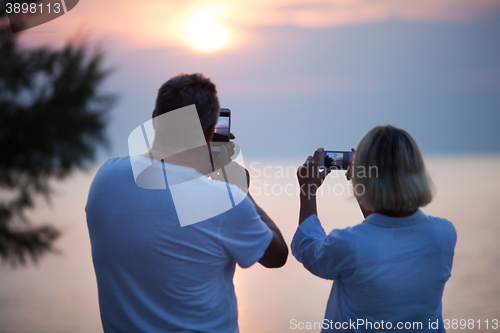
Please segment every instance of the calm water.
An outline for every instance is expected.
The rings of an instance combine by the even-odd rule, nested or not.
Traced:
[[[85,220],[84,205],[93,174],[79,174],[57,186],[52,208],[42,202],[31,214],[33,221],[53,221],[65,232],[58,244],[62,254],[45,258],[38,266],[13,270],[7,266],[0,267],[0,332],[11,333],[52,332],[102,332],[99,315],[96,284],[90,254],[90,244]],[[427,165],[437,191],[434,201],[423,209],[425,213],[446,218],[454,223],[458,233],[458,239],[452,276],[445,288],[443,314],[445,318],[484,320],[500,319],[500,156],[479,156],[474,158],[476,165],[470,165],[470,155],[442,158],[427,158]],[[258,264],[248,269],[237,268],[235,282],[239,305],[241,332],[280,332],[297,331],[290,328],[290,319],[306,322],[322,321],[323,316],[332,282],[315,277],[305,270],[291,255],[284,268],[274,270],[264,269]],[[301,160],[247,163],[253,178],[251,191],[256,199],[280,227],[289,244],[297,225],[298,213],[298,200],[294,170]],[[325,184],[325,189],[319,200],[319,214],[326,231],[358,224],[363,220],[356,203],[349,194],[347,183],[340,172],[331,174]],[[456,331],[485,332],[484,324],[479,331],[477,328]]]

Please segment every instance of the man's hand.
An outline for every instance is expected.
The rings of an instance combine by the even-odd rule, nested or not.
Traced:
[[[231,158],[234,154],[235,150],[234,151],[235,145],[233,142],[229,142],[229,143],[221,145],[220,148],[220,152],[215,152],[213,153],[214,159],[214,165],[215,169],[219,169],[224,166],[228,164],[232,161]]]
[[[224,143],[220,145],[220,151],[218,152],[211,151],[214,169],[215,170],[217,170],[224,166],[225,166],[231,162],[231,157],[234,155],[235,151],[235,146],[234,142],[227,142],[229,143]],[[235,138],[234,134],[230,133],[230,140],[235,139]]]
[[[212,152],[213,165],[215,172],[210,173],[211,178],[217,180],[226,182],[235,185],[241,189],[244,193],[248,193],[249,183],[249,173],[245,168],[236,162],[232,162],[231,158],[235,153],[235,149],[236,145],[232,142],[220,145],[220,152]],[[231,140],[236,137],[231,133]]]

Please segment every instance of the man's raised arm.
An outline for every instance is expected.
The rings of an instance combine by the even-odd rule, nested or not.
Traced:
[[[276,225],[263,209],[257,204],[249,194],[250,199],[254,202],[256,209],[262,220],[271,230],[273,234],[273,237],[268,247],[263,256],[259,261],[259,263],[268,268],[278,268],[284,266],[287,260],[288,254],[288,248],[286,243],[279,229]]]

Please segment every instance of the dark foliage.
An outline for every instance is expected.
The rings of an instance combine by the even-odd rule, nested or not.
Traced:
[[[45,47],[25,50],[17,42],[19,34],[12,34],[6,14],[0,10],[0,257],[14,266],[18,264],[24,265],[31,259],[35,262],[46,253],[55,251],[54,242],[61,233],[51,225],[34,225],[27,219],[25,211],[34,207],[34,198],[41,195],[48,200],[51,192],[49,183],[50,179],[62,179],[78,168],[85,168],[94,157],[97,147],[106,143],[104,135],[108,111],[114,100],[114,96],[102,94],[98,90],[100,85],[109,72],[103,69],[102,56],[99,52],[91,52],[85,43],[69,43],[61,49],[56,50]]]

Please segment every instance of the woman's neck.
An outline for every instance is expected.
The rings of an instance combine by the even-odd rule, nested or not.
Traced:
[[[409,216],[413,214],[418,210],[416,209],[412,211],[377,211],[377,213],[387,216],[392,217],[405,217]]]

